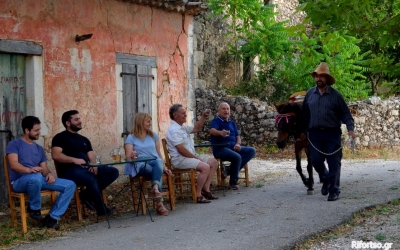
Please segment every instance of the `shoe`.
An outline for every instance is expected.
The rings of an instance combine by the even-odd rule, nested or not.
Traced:
[[[35,220],[40,221],[42,220],[41,212],[40,208],[39,210],[35,210],[31,209],[29,204],[28,203],[27,210],[30,217],[31,218]]]
[[[225,179],[228,175],[229,177],[230,166],[223,166],[221,175],[222,179]]]
[[[57,224],[57,220],[53,219],[49,214],[42,220],[43,227],[44,226],[48,228],[52,228],[56,230],[59,230],[60,226]]]
[[[231,190],[239,190],[240,189],[239,185],[238,185],[236,180],[232,181],[231,179],[229,182],[229,183]]]
[[[93,211],[94,210],[95,210],[93,203],[86,197],[85,193],[81,192],[79,193],[79,197],[81,201],[88,209]]]
[[[335,193],[331,193],[331,195],[330,193],[327,200],[330,201],[335,201],[339,199],[339,194]]]
[[[204,190],[201,191],[202,197],[203,195],[206,199],[211,200],[215,200],[219,198],[215,196],[210,192],[208,192]]]
[[[159,192],[158,191],[156,192],[153,190],[148,193],[148,198],[158,198],[162,197],[162,194]]]
[[[157,214],[165,216],[167,216],[169,212],[164,206],[161,202],[159,203],[158,204],[156,210]]]
[[[321,194],[325,196],[328,195],[329,186],[329,182],[328,181],[324,181],[321,189]]]
[[[106,207],[103,208],[105,209],[101,208],[97,211],[97,215],[100,216],[105,216],[105,215],[109,216],[113,214],[114,212],[113,210]]]
[[[204,196],[200,196],[198,197],[197,198],[197,203],[210,203],[211,201],[206,199]]]

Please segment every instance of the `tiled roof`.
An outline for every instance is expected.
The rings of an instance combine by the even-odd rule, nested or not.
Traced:
[[[167,11],[182,13],[192,15],[197,15],[207,10],[207,4],[203,1],[205,0],[118,0],[121,1],[136,4],[145,5],[157,8],[163,9]]]

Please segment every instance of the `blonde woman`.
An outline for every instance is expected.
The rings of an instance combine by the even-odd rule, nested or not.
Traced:
[[[137,175],[150,179],[152,183],[152,188],[148,195],[150,198],[154,198],[156,202],[156,210],[159,215],[168,215],[168,211],[164,206],[161,194],[162,190],[162,172],[166,173],[168,175],[172,175],[171,171],[165,167],[163,159],[162,159],[160,150],[161,144],[159,136],[151,130],[151,123],[152,119],[150,115],[145,113],[137,113],[134,118],[134,124],[132,128],[131,133],[126,139],[124,147],[126,156],[128,160],[134,158],[140,155],[140,157],[154,157],[157,159],[146,163],[137,163],[136,167],[130,163],[125,165],[124,174],[128,174],[133,177]]]

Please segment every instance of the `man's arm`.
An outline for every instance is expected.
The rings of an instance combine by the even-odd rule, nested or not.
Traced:
[[[43,169],[39,166],[36,166],[32,168],[26,167],[19,163],[18,160],[18,154],[12,153],[11,153],[7,155],[7,158],[11,168],[15,171],[21,173],[26,174],[33,173],[42,172]]]
[[[81,165],[85,163],[86,163],[85,160],[68,156],[62,153],[63,149],[60,147],[52,147],[51,151],[51,155],[53,160],[62,163],[72,163],[77,165]],[[91,160],[93,160],[92,159],[88,158]],[[94,151],[89,151],[92,152]],[[88,155],[89,157],[89,152]],[[95,157],[92,158],[94,159]]]
[[[206,111],[203,111],[202,115],[199,120],[194,126],[192,133],[196,133],[200,131],[201,131],[202,126],[203,128],[204,123],[208,117],[210,113],[210,111],[208,110],[204,110]]]
[[[213,136],[220,136],[224,137],[229,135],[229,131],[227,130],[218,130],[214,128],[211,128],[210,130],[210,134]]]
[[[43,162],[38,165],[42,168],[42,174],[45,178],[46,176],[46,180],[48,184],[51,184],[55,182],[55,178],[48,168],[46,162]]]
[[[189,158],[193,158],[198,159],[198,157],[193,154],[188,150],[184,147],[184,144],[179,144],[175,146],[180,154],[185,157]]]

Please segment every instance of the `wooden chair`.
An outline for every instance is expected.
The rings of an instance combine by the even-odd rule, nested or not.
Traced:
[[[196,188],[196,171],[193,169],[173,169],[173,167],[170,160],[169,152],[167,146],[166,140],[165,137],[162,141],[163,151],[164,149],[165,160],[167,168],[171,170],[174,176],[175,185],[175,189],[176,189],[178,194],[174,194],[177,196],[184,197],[191,196],[193,201],[193,203],[197,203]],[[184,187],[190,187],[191,191],[191,195],[184,192]]]
[[[152,181],[148,179],[141,176],[137,176],[133,177],[130,176],[130,184],[132,196],[133,207],[135,208],[137,207],[139,202],[137,194],[141,195],[141,206],[142,214],[147,214],[146,202],[145,201],[146,197],[143,193],[139,193],[140,187],[140,182],[143,185],[150,182],[150,186]],[[162,178],[167,181],[162,183],[166,183],[167,188],[163,188],[163,190],[161,194],[163,196],[168,196],[169,198],[169,202],[171,210],[172,211],[176,210],[175,209],[175,193],[174,186],[172,181],[172,177],[167,175],[163,172]],[[143,190],[147,190],[147,189],[143,187]]]
[[[74,202],[75,207],[78,221],[81,221],[83,218],[82,214],[87,214],[87,209],[81,202],[79,196],[79,192],[85,189],[85,186],[77,186],[76,190],[75,191],[73,199],[71,201],[73,200]],[[59,167],[56,161],[54,161],[54,164],[57,176],[58,177],[60,172]],[[102,192],[103,200],[104,204],[108,205],[107,204],[107,198],[105,194],[104,189]],[[69,215],[67,214],[66,214],[67,216]]]
[[[226,163],[230,161],[222,161],[220,158],[219,160],[219,168],[217,172],[217,177],[219,185],[223,187],[225,186],[225,178],[222,178],[222,174],[223,168],[225,165],[230,165]],[[248,187],[249,185],[249,177],[248,168],[248,164],[246,164],[241,170],[239,173],[239,180],[241,179],[245,180],[245,186]],[[244,171],[244,177],[242,177],[241,178],[240,173],[243,173]]]
[[[15,227],[17,226],[17,212],[21,213],[20,214],[23,234],[27,232],[27,217],[30,217],[26,211],[27,208],[25,200],[28,199],[28,194],[24,193],[18,193],[14,191],[11,185],[8,166],[7,156],[5,156],[3,161],[4,163],[5,174],[8,192],[10,210],[11,214],[11,218],[12,226]],[[40,193],[42,197],[46,196],[50,196],[52,205],[56,202],[56,191],[44,190]],[[50,213],[50,209],[41,210],[41,214],[46,215]],[[15,202],[15,199],[18,199],[19,203],[19,207],[17,202]]]

